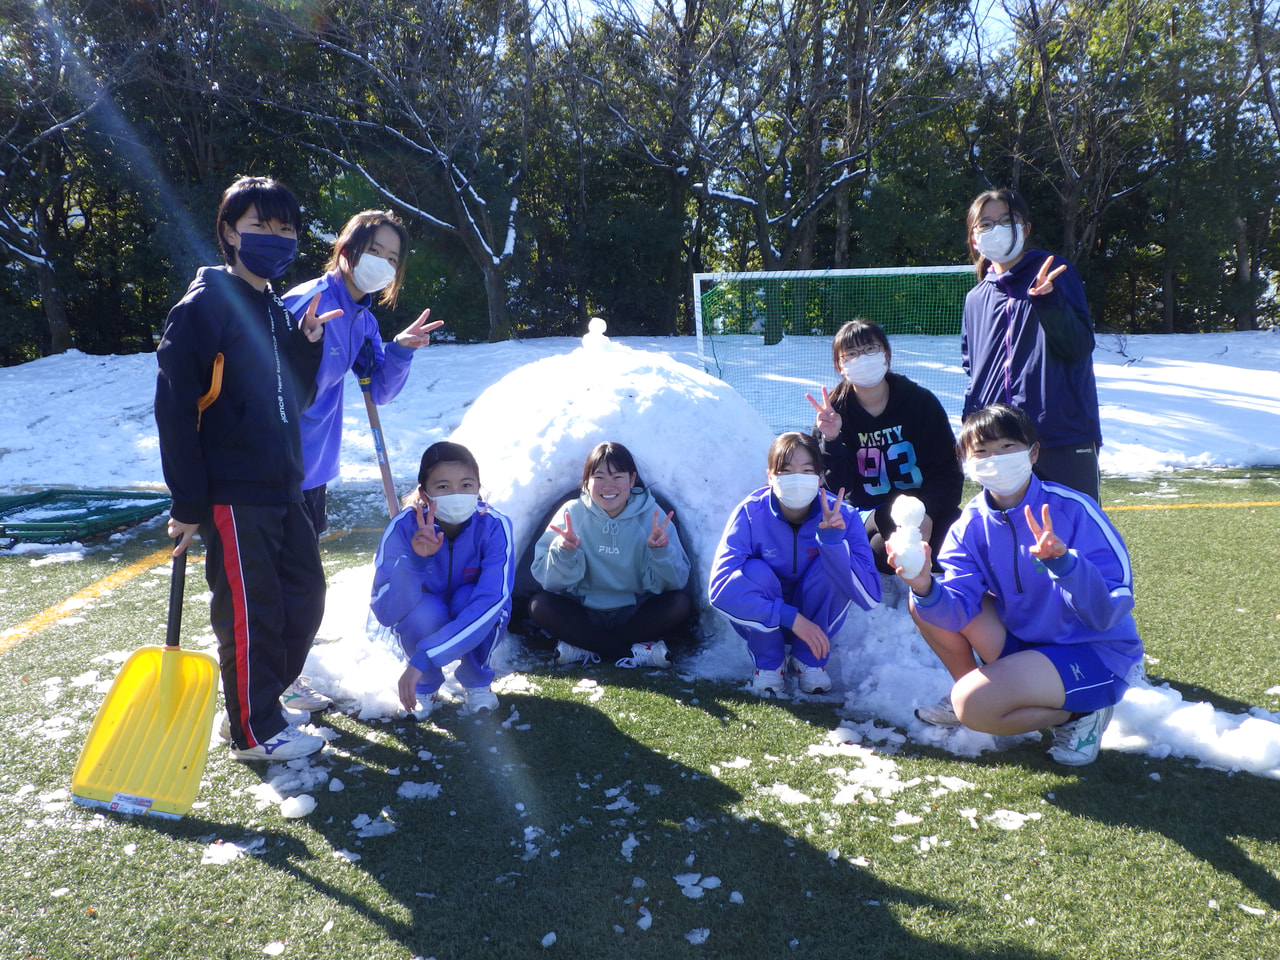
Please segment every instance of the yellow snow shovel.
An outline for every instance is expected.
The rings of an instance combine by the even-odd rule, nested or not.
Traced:
[[[207,653],[182,650],[178,645],[185,580],[186,552],[173,560],[166,630],[166,646],[142,647],[129,656],[112,685],[87,737],[73,776],[72,793],[76,803],[134,814],[150,814],[176,819],[188,812],[195,798],[206,761],[219,675],[218,660]]]

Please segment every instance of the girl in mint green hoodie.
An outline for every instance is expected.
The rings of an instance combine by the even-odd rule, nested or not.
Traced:
[[[669,512],[665,514],[640,479],[632,454],[621,444],[608,442],[597,445],[585,460],[580,497],[560,507],[561,524],[551,524],[536,545],[531,572],[543,588],[530,599],[530,617],[558,641],[556,664],[599,662],[603,658],[624,667],[672,665],[664,637],[695,614],[695,603],[684,589],[691,568]]]

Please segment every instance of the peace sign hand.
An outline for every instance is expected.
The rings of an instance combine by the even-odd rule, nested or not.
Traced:
[[[434,501],[430,501],[425,517],[421,502],[415,502],[414,507],[417,523],[417,529],[411,541],[412,548],[417,555],[423,557],[433,556],[443,544],[444,536],[442,531],[435,527]]]
[[[394,342],[401,346],[411,349],[415,349],[430,344],[430,332],[444,325],[443,320],[427,324],[431,310],[428,308],[408,327],[395,336]]]
[[[1037,542],[1030,549],[1030,553],[1038,559],[1045,560],[1057,558],[1065,555],[1067,551],[1065,543],[1053,533],[1049,506],[1046,502],[1042,507],[1043,528],[1037,524],[1030,505],[1025,506],[1025,515],[1030,529]]]
[[[818,403],[811,394],[804,395],[816,411],[815,425],[823,437],[828,440],[836,439],[839,435],[842,428],[842,416],[835,411],[831,404],[829,391],[823,386],[822,391],[822,402]]]
[[[331,310],[317,316],[316,311],[322,293],[317,292],[313,298],[300,323],[300,328],[309,341],[314,343],[322,338],[324,324],[343,315],[343,311],[339,309]]]
[[[846,529],[846,523],[841,508],[845,492],[843,486],[837,494],[834,504],[829,504],[825,491],[819,490],[818,498],[822,511],[823,518],[819,525],[819,529]]]
[[[666,527],[674,515],[674,510],[668,513],[659,525],[661,510],[655,509],[653,515],[653,523],[647,542],[648,546],[656,549],[666,547],[670,539]]]
[[[580,540],[573,532],[570,513],[566,510],[564,516],[564,523],[565,525],[563,529],[552,524],[548,528],[559,535],[559,542],[563,549],[577,549],[580,545]]]
[[[1036,276],[1035,281],[1027,292],[1033,296],[1045,296],[1054,290],[1053,280],[1067,270],[1068,265],[1064,263],[1050,272],[1050,268],[1054,259],[1051,254],[1044,262]]]

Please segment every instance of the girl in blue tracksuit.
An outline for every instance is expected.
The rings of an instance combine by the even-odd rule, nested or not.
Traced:
[[[368,376],[372,400],[380,406],[397,397],[406,382],[415,349],[428,344],[431,332],[443,322],[428,323],[429,308],[384,347],[377,320],[370,311],[374,295],[379,293],[382,305],[395,306],[404,279],[408,234],[402,222],[392,212],[371,210],[353,215],[337,237],[324,275],[290,289],[283,298],[288,309],[298,316],[319,294],[319,312],[341,311],[341,315],[328,323],[323,356],[315,380],[315,400],[300,419],[305,476],[301,488],[318,537],[327,528],[326,505],[327,483],[339,477],[344,383],[347,372],[358,366],[357,376]]]
[[[422,457],[416,491],[407,498],[407,507],[387,527],[377,549],[371,607],[376,620],[394,632],[410,662],[398,682],[399,700],[405,708],[423,719],[434,708],[443,679],[442,666],[459,660],[454,676],[463,685],[467,710],[496,709],[497,699],[490,689],[494,674],[487,660],[509,617],[514,574],[513,539],[508,519],[479,500],[479,468],[468,448],[450,441],[431,444]]]
[[[920,718],[939,725],[960,724],[999,736],[1054,727],[1053,759],[1075,766],[1095,760],[1102,733],[1142,659],[1143,650],[1131,612],[1134,603],[1129,555],[1120,536],[1093,499],[1061,484],[1042,481],[1031,472],[1039,451],[1034,428],[1025,412],[998,403],[976,412],[964,421],[959,440],[968,475],[983,487],[950,530],[938,559],[944,575],[936,581],[926,568],[910,580],[912,611],[921,633],[951,674],[955,685],[941,703],[916,710]]]
[[[730,517],[716,551],[709,582],[710,603],[729,618],[735,630],[745,639],[756,666],[750,689],[761,696],[785,694],[784,663],[788,644],[803,693],[829,691],[831,683],[825,669],[830,652],[830,637],[840,629],[852,603],[868,610],[881,600],[880,583],[864,528],[855,509],[843,501],[844,490],[835,496],[820,489],[823,465],[817,439],[790,431],[777,437],[768,451],[767,484],[741,502]]]
[[[1099,500],[1098,449],[1101,444],[1100,419],[1093,366],[1094,332],[1080,275],[1068,261],[1025,245],[1031,229],[1028,207],[1012,190],[1000,189],[982,193],[971,203],[967,217],[967,239],[978,282],[966,296],[961,337],[962,366],[969,378],[961,418],[991,404],[1002,403],[1025,411],[1034,424],[1041,446],[1034,472],[1039,477],[1069,486]]]

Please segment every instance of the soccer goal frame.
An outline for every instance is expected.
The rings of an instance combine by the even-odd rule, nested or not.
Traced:
[[[964,296],[974,283],[972,265],[945,266],[697,273],[693,276],[693,307],[698,356],[703,370],[733,386],[758,410],[775,433],[811,427],[813,411],[803,396],[836,383],[830,349],[832,335],[847,320],[862,318],[878,322],[890,337],[894,369],[934,392],[954,419],[963,400],[964,378],[960,363],[959,342]]]

